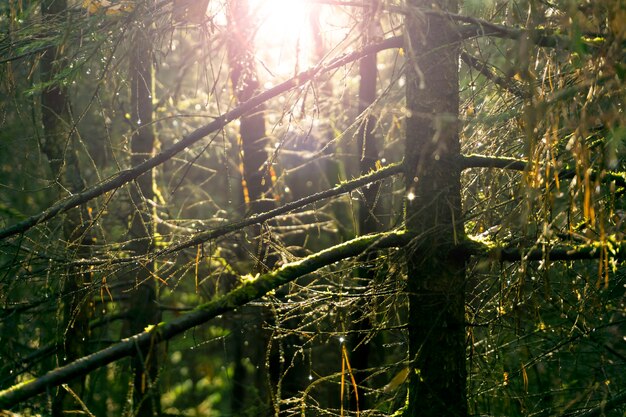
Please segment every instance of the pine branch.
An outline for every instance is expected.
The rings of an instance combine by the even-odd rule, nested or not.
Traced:
[[[79,359],[64,366],[57,368],[38,378],[20,383],[0,392],[0,409],[13,407],[19,403],[78,377],[83,376],[98,368],[134,354],[139,351],[171,338],[190,329],[203,324],[211,319],[262,297],[269,292],[300,277],[347,258],[357,256],[369,250],[404,246],[410,241],[410,235],[401,231],[366,235],[329,248],[295,262],[284,265],[275,271],[258,276],[225,295],[196,308],[191,312],[169,322],[162,322],[148,328],[143,332],[125,339],[114,345]]]
[[[272,98],[301,86],[323,74],[372,54],[388,49],[401,47],[404,39],[399,36],[390,38],[378,43],[367,46],[358,51],[342,55],[326,65],[321,65],[303,72],[288,80],[253,97],[232,110],[218,117],[210,123],[195,130],[170,147],[163,150],[155,156],[138,165],[118,173],[100,183],[58,202],[45,210],[9,227],[0,230],[0,239],[23,233],[35,226],[71,209],[118,188],[137,178],[141,175],[169,160],[178,153],[211,134],[218,131],[231,122],[251,112]]]

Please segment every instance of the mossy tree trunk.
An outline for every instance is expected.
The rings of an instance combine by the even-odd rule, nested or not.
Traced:
[[[149,28],[140,27],[135,33],[133,53],[130,64],[131,92],[131,119],[134,129],[131,139],[131,165],[136,166],[152,156],[155,152],[156,140],[153,124],[153,61]],[[138,256],[150,254],[154,246],[154,226],[153,217],[154,213],[155,183],[154,171],[151,170],[135,180],[131,187],[132,208],[130,226],[131,250]],[[139,349],[132,361],[134,381],[133,399],[136,416],[141,417],[160,415],[160,396],[158,386],[158,351],[154,345],[146,349]],[[134,270],[134,284],[130,301],[130,318],[129,328],[132,335],[141,332],[149,325],[159,323],[162,317],[157,303],[157,285],[153,274],[154,265],[151,261]]]
[[[460,153],[458,117],[458,47],[452,22],[443,16],[421,14],[416,8],[435,8],[455,14],[458,6],[455,0],[440,0],[436,1],[410,0],[409,5],[415,9],[409,11],[407,25],[407,75],[406,164],[406,228],[418,235],[415,246],[407,251],[409,306],[409,344],[410,364],[409,401],[404,416],[467,416],[464,307],[464,259],[453,253],[454,246],[463,240],[464,231],[461,219],[460,168],[457,161]]]

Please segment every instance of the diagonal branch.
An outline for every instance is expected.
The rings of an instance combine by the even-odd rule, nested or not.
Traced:
[[[9,227],[0,230],[0,240],[25,232],[33,227],[73,208],[81,205],[93,199],[116,189],[137,178],[141,175],[167,161],[178,153],[196,143],[210,134],[220,130],[229,123],[252,111],[270,99],[303,85],[320,75],[360,59],[365,56],[387,49],[402,47],[403,38],[399,36],[390,38],[378,43],[367,46],[358,51],[342,55],[326,65],[321,65],[303,72],[284,82],[253,97],[232,110],[218,117],[214,121],[195,130],[170,147],[163,150],[155,156],[138,165],[118,173],[100,183],[58,202],[45,210]]]
[[[185,241],[173,244],[155,253],[154,257],[164,256],[229,234],[241,230],[246,227],[263,223],[276,217],[328,198],[351,192],[359,188],[403,172],[404,167],[403,162],[397,162],[352,180],[343,182],[334,187],[299,199],[263,213],[253,215],[239,221],[232,222],[222,226],[200,232]],[[91,266],[104,264],[111,265],[137,261],[141,257],[129,257],[109,259],[88,259],[75,261],[72,265],[87,265]]]
[[[341,183],[330,189],[310,195],[272,210],[245,218],[243,220],[210,230],[199,233],[186,241],[176,244],[170,246],[157,253],[157,256],[163,255],[175,252],[182,249],[197,245],[244,228],[248,226],[262,223],[275,217],[289,212],[315,202],[349,192],[361,187],[381,180],[388,177],[402,172],[404,168],[403,162],[389,165],[353,180]]]
[[[38,378],[20,383],[0,392],[0,409],[12,407],[23,401],[76,378],[85,375],[98,368],[114,362],[122,358],[134,355],[138,350],[169,339],[192,328],[203,324],[216,316],[233,310],[263,296],[269,292],[304,275],[347,258],[357,256],[369,250],[405,246],[410,240],[411,236],[407,232],[399,231],[362,236],[324,250],[295,262],[287,264],[272,272],[261,275],[223,296],[198,307],[191,312],[169,322],[163,322],[149,327],[143,332],[127,338],[116,344],[53,370]]]
[[[507,79],[501,77],[495,74],[490,66],[485,62],[483,62],[464,51],[462,51],[460,55],[461,59],[469,66],[473,68],[486,78],[498,86],[507,91],[508,91],[517,97],[522,99],[528,96],[511,78]]]

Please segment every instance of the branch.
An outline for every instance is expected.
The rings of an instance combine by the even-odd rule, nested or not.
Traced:
[[[499,168],[519,171],[523,171],[529,168],[529,163],[524,160],[507,157],[494,157],[472,154],[474,155],[460,155],[460,163],[462,169],[473,168]],[[604,182],[609,182],[614,181],[617,186],[626,187],[626,172],[604,171],[599,172],[593,171],[590,174],[590,178],[593,182],[599,177]],[[570,179],[576,177],[577,173],[575,170],[563,170],[558,173],[558,179]]]
[[[464,51],[462,51],[460,57],[466,64],[476,70],[486,78],[498,86],[511,93],[517,97],[522,99],[528,97],[528,94],[523,91],[513,82],[511,78],[505,79],[495,74],[486,62],[482,62],[478,59]]]
[[[581,413],[577,412],[571,412],[561,416],[568,417],[596,417],[605,415],[605,413],[609,412],[626,403],[626,390],[623,390],[612,397],[612,398],[601,401],[599,405],[593,408]]]
[[[547,29],[536,29],[516,28],[492,23],[485,20],[456,14],[446,13],[447,16],[453,20],[469,24],[463,26],[459,26],[459,35],[461,39],[467,39],[475,37],[480,37],[489,36],[515,40],[518,40],[526,37],[537,46],[557,48],[562,47],[566,48],[570,46],[572,42],[568,37],[555,34],[553,30]]]
[[[240,230],[246,227],[262,223],[278,216],[295,210],[324,199],[347,193],[372,183],[403,172],[404,167],[403,162],[388,165],[380,169],[352,180],[341,183],[330,189],[310,195],[263,213],[256,214],[239,221],[232,222],[222,226],[200,232],[185,241],[173,244],[153,254],[155,258],[173,253],[185,248],[195,246]],[[86,259],[74,261],[72,265],[94,266],[104,264],[119,264],[139,261],[141,257],[134,256],[121,258],[103,259]]]
[[[597,259],[605,255],[607,250],[611,252],[610,257],[620,260],[626,260],[626,242],[619,242],[612,246],[614,250],[609,249],[608,245],[599,242],[594,244],[563,246],[558,246],[550,248],[531,248],[533,249],[511,247],[496,249],[492,252],[496,259],[503,261],[513,262],[522,260],[535,261],[547,260],[552,261],[563,261],[582,260]]]
[[[114,190],[137,178],[141,175],[167,161],[178,153],[194,144],[210,134],[220,130],[229,123],[254,110],[260,105],[277,96],[303,85],[312,80],[317,76],[358,60],[365,56],[387,49],[402,47],[403,38],[399,36],[387,39],[379,43],[369,45],[356,52],[349,53],[337,58],[326,65],[321,65],[303,72],[292,78],[278,85],[259,94],[230,111],[218,117],[214,121],[195,130],[170,147],[163,150],[157,155],[132,168],[120,172],[100,183],[58,202],[47,209],[16,224],[0,230],[0,240],[25,232],[33,227],[73,208],[81,205],[97,197]]]
[[[252,225],[262,223],[275,217],[302,207],[315,202],[349,192],[361,187],[402,172],[404,168],[403,162],[392,164],[385,167],[353,180],[341,183],[330,189],[310,195],[272,210],[245,218],[246,219],[207,231],[201,232],[189,240],[176,244],[170,246],[157,253],[156,256],[169,254],[188,247],[194,246],[225,235]]]
[[[476,256],[502,262],[529,261],[565,261],[597,259],[608,255],[611,258],[619,260],[626,260],[626,241],[607,240],[606,242],[595,242],[590,244],[574,245],[557,245],[553,246],[525,248],[517,247],[495,247],[492,243],[476,238],[469,237],[465,242],[457,246],[458,253],[468,256]]]
[[[263,296],[287,283],[316,270],[347,258],[357,256],[369,250],[403,246],[409,242],[411,236],[405,232],[388,232],[360,237],[324,250],[295,262],[287,264],[272,272],[264,274],[221,297],[199,306],[189,313],[169,322],[162,322],[147,329],[143,332],[127,338],[116,344],[53,370],[38,378],[17,384],[0,392],[0,409],[12,407],[21,402],[54,387],[68,382],[77,377],[85,375],[96,369],[125,357],[133,355],[141,349],[149,348],[155,344],[169,339],[192,328],[200,325],[217,316],[233,310]]]
[[[460,157],[461,161],[461,169],[474,168],[499,168],[520,171],[524,171],[528,166],[528,162],[524,160],[508,157],[495,157],[474,154],[470,155],[463,155]]]

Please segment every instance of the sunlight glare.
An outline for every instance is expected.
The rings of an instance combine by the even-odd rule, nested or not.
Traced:
[[[309,19],[310,5],[309,0],[250,0],[250,7],[254,14],[259,20],[259,26],[256,38],[256,44],[259,57],[266,62],[268,69],[276,75],[291,75],[297,70],[305,69],[309,66],[312,44]]]

